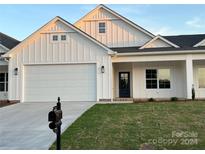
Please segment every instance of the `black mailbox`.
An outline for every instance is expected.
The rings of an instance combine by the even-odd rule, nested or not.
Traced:
[[[51,122],[49,121],[54,121],[55,123],[56,119],[57,121],[55,111],[50,111],[48,115],[48,121]]]
[[[61,149],[61,140],[60,142],[61,138],[60,140],[61,132],[61,124],[62,124],[61,120],[63,116],[63,114],[61,108],[60,97],[58,97],[58,101],[56,106],[53,107],[53,110],[48,113],[48,121],[50,122],[49,124],[49,128],[53,130],[54,133],[56,133],[56,149],[59,150]]]
[[[49,122],[49,128],[54,130],[56,127],[57,127],[55,122],[51,122],[50,124]]]
[[[61,120],[62,118],[62,110],[58,110],[54,111],[56,116],[56,120],[57,122]]]

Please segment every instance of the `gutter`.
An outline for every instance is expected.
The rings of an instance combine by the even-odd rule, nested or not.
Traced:
[[[186,51],[188,50],[178,51],[162,51],[154,52],[156,51],[147,52],[143,52],[127,53],[116,53],[116,56],[137,56],[152,55],[169,55],[184,54],[191,54],[204,53],[205,55],[205,49],[203,50],[199,50],[195,51],[191,50]]]

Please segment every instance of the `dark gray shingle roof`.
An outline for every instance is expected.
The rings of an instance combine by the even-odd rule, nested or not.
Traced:
[[[11,49],[16,46],[16,45],[20,43],[21,42],[5,34],[0,32],[0,44],[1,44],[6,47],[6,48]]]
[[[184,35],[168,36],[162,36],[171,42],[181,47],[181,48],[192,47],[196,44],[203,40],[204,38],[205,40],[205,34],[197,34],[193,35]]]
[[[166,36],[162,36],[171,42],[179,46],[181,48],[168,47],[150,48],[138,49],[140,48],[139,46],[129,47],[122,47],[110,48],[113,50],[118,52],[119,53],[125,53],[142,52],[148,52],[165,51],[173,51],[190,50],[198,50],[205,49],[205,47],[192,47],[195,45],[204,39],[205,39],[205,34],[197,34],[193,35],[184,35]]]

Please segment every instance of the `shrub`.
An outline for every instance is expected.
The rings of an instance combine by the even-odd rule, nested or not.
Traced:
[[[176,97],[171,97],[171,99],[169,100],[174,101],[178,101],[178,98]]]
[[[148,101],[150,102],[154,102],[156,100],[153,98],[149,98]]]

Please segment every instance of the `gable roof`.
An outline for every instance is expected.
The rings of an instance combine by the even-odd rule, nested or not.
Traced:
[[[173,47],[178,48],[179,48],[179,46],[175,44],[163,37],[159,35],[156,36],[156,37],[146,43],[141,47],[140,48],[140,49],[144,49],[145,48],[150,44],[156,40],[159,39]]]
[[[202,40],[193,46],[195,47],[204,46],[203,44],[205,44],[205,39]]]
[[[0,45],[4,47],[6,49],[11,49],[16,46],[16,45],[20,43],[21,42],[17,40],[1,32],[0,33]]]
[[[163,37],[177,45],[181,47],[182,48],[193,47],[198,43],[205,39],[205,34],[196,34],[192,35],[183,35],[167,36],[163,36]]]
[[[98,41],[86,33],[82,31],[64,19],[58,16],[57,16],[51,20],[43,26],[30,35],[26,38],[20,43],[15,47],[5,54],[4,53],[3,57],[10,57],[9,55],[17,48],[21,45],[24,44],[25,41],[31,38],[31,37],[39,32],[40,32],[40,30],[52,23],[57,22],[55,21],[60,21],[71,28],[87,38],[88,39],[90,40],[101,47],[108,51],[108,54],[114,54],[114,52],[112,50],[102,43]]]
[[[133,27],[148,35],[153,38],[155,37],[155,35],[148,31],[143,28],[135,23],[128,19],[116,12],[106,6],[102,4],[99,5],[88,13],[81,18],[73,24],[75,25],[79,22],[84,18],[88,16],[90,14],[96,10],[100,9],[101,8],[105,9],[107,11],[117,17],[124,21]]]
[[[139,46],[127,47],[111,48],[112,50],[117,52],[120,53],[136,53],[153,52],[177,52],[175,53],[182,51],[190,51],[188,50],[194,51],[196,52],[201,50],[205,50],[205,46],[196,46],[196,42],[198,45],[201,41],[201,43],[205,41],[205,34],[197,34],[193,35],[185,35],[167,36],[161,36],[161,37],[166,39],[171,42],[179,46],[178,48],[173,47],[169,47],[151,48],[144,48],[140,49],[141,47]]]

